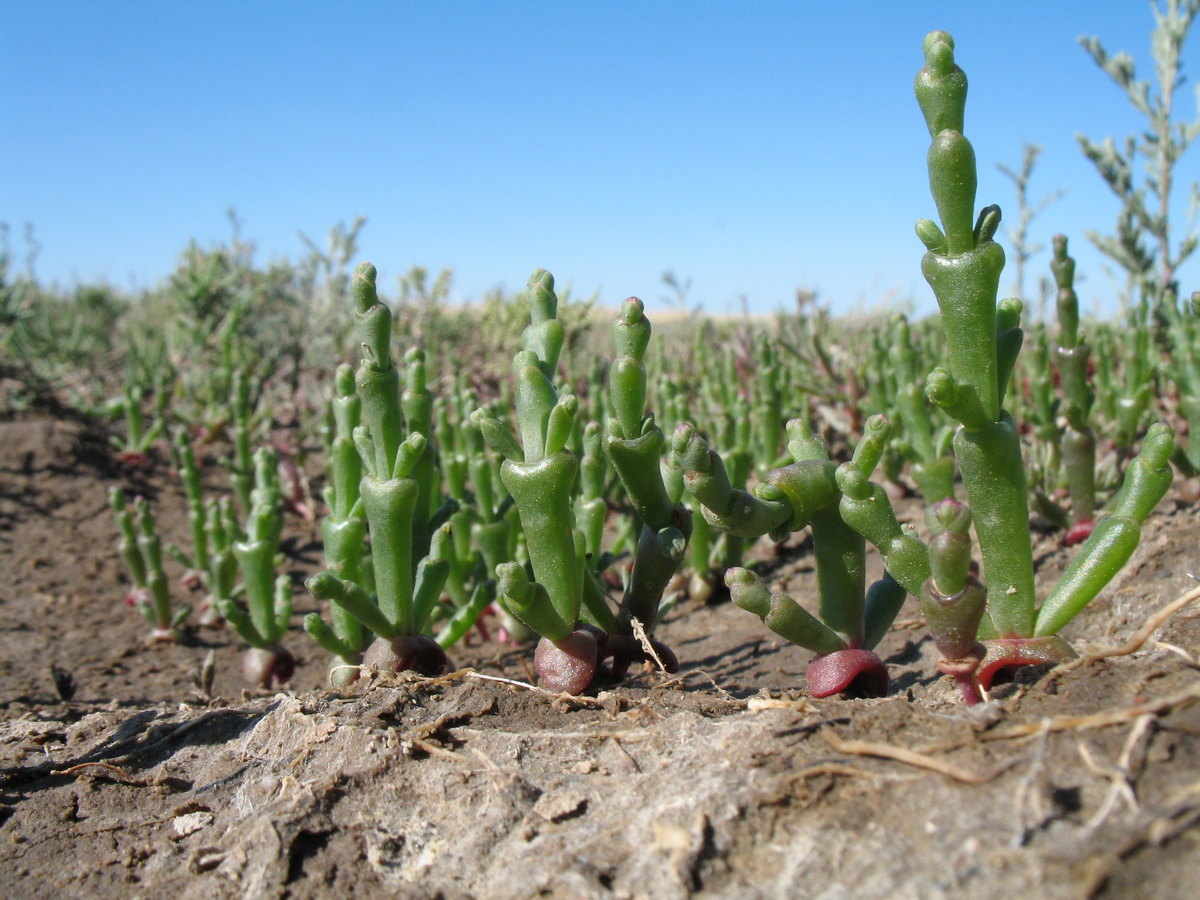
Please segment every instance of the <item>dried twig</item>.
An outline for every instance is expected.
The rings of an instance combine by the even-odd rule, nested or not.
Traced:
[[[977,740],[988,741],[1025,738],[1037,734],[1044,726],[1053,732],[1094,729],[1118,724],[1147,715],[1159,715],[1200,699],[1200,683],[1169,697],[1132,706],[1083,716],[1060,716],[1045,719],[1041,722],[1016,725],[979,735]]]
[[[1083,659],[1087,661],[1095,661],[1113,657],[1132,654],[1141,648],[1157,630],[1177,613],[1200,597],[1200,586],[1186,592],[1148,618],[1144,624],[1123,644],[1084,655]]]
[[[757,696],[746,701],[747,710],[751,712],[758,712],[770,709],[786,709],[804,713],[811,713],[816,712],[814,705],[806,696],[794,700]]]
[[[1142,626],[1122,644],[1093,651],[1058,666],[1048,674],[1043,684],[1047,684],[1067,673],[1086,664],[1110,658],[1129,655],[1141,649],[1150,639],[1157,630],[1177,613],[1200,597],[1200,586],[1186,592],[1148,618]]]
[[[463,670],[466,677],[501,683],[518,688],[545,695],[557,701],[576,703],[583,706],[590,706],[594,708],[603,708],[604,704],[599,699],[551,691],[531,684],[497,676],[488,675],[470,670]]]
[[[1164,641],[1154,640],[1153,642],[1154,646],[1168,651],[1179,657],[1191,668],[1200,668],[1200,662],[1195,657],[1179,646]]]
[[[1131,811],[1138,812],[1139,806],[1132,784],[1131,761],[1137,743],[1153,723],[1153,716],[1147,715],[1135,720],[1115,766],[1097,764],[1090,750],[1084,742],[1080,741],[1078,747],[1079,752],[1086,766],[1094,773],[1108,779],[1110,783],[1110,788],[1104,801],[1085,827],[1086,831],[1093,831],[1102,825],[1112,812],[1118,799],[1123,799]]]
[[[1016,760],[1003,763],[985,772],[978,772],[962,768],[951,763],[905,748],[883,743],[852,740],[844,740],[829,728],[819,732],[836,752],[862,756],[871,756],[888,759],[938,773],[964,783],[979,784],[990,782],[1015,764]]]
[[[632,730],[612,731],[561,731],[549,730],[521,732],[519,736],[521,741],[530,741],[539,739],[552,740],[604,740],[609,739],[634,742],[644,741],[654,736],[652,732],[644,728]],[[492,736],[496,734],[495,730],[472,728],[468,726],[455,726],[446,730],[455,736],[487,735]]]
[[[640,621],[635,617],[631,617],[630,622],[634,637],[639,643],[646,654],[653,659],[662,674],[668,674],[665,666],[659,655],[654,648],[644,627]]]
[[[115,781],[136,786],[147,786],[149,782],[135,779],[122,769],[109,763],[96,761],[77,764],[65,769],[51,770],[50,774],[55,776],[72,775],[86,769],[99,768],[114,773],[116,777],[110,775],[106,776]],[[101,772],[97,775],[105,776],[106,772]]]
[[[465,765],[470,765],[457,754],[413,734],[401,734],[399,740],[410,744],[428,755],[450,760]]]

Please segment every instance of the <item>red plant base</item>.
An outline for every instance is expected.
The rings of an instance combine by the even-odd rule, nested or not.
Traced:
[[[541,684],[549,690],[576,696],[586,690],[596,676],[599,660],[599,642],[591,629],[579,628],[560,641],[553,642],[546,638],[540,640],[535,650],[534,667]]]
[[[1091,535],[1095,527],[1095,520],[1082,520],[1073,524],[1065,533],[1060,542],[1061,546],[1072,546],[1083,542]]]
[[[1058,635],[1044,637],[1026,638],[999,638],[983,642],[987,652],[976,673],[977,681],[985,692],[989,690],[994,679],[1002,674],[1009,674],[1021,666],[1051,663],[1057,664],[1077,658],[1078,654]]]
[[[650,661],[653,657],[636,638],[630,635],[607,634],[590,625],[583,625],[559,642],[552,642],[544,638],[539,642],[535,651],[534,666],[541,684],[548,689],[577,696],[595,683],[616,683],[623,681],[631,664]],[[676,673],[679,667],[677,658],[671,649],[659,641],[649,638],[650,648],[667,673]],[[603,664],[611,657],[611,668]]]
[[[396,673],[403,671],[413,671],[426,676],[434,677],[446,674],[451,670],[450,662],[445,652],[433,638],[425,635],[402,635],[392,638],[377,638],[365,652],[363,658],[363,667],[381,672]]]
[[[149,454],[139,451],[124,451],[116,454],[117,460],[125,467],[133,469],[142,469],[149,468],[153,465],[153,461]]]
[[[886,667],[880,658],[872,652],[860,649],[846,649],[814,658],[808,666],[807,677],[810,696],[820,698],[844,693],[848,698],[874,698],[887,696],[889,681]]]

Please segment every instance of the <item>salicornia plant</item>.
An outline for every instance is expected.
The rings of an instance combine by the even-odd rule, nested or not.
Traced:
[[[890,627],[906,597],[905,587],[889,574],[866,589],[866,550],[864,536],[848,524],[838,506],[843,493],[838,481],[838,467],[829,458],[827,449],[801,419],[787,424],[788,450],[793,463],[770,471],[752,492],[733,488],[720,455],[709,448],[706,438],[685,425],[676,432],[674,450],[685,470],[686,489],[702,504],[703,518],[716,529],[749,538],[768,534],[778,542],[792,532],[811,527],[818,588],[819,615],[813,616],[785,593],[772,593],[755,574],[741,567],[729,568],[724,578],[735,603],[761,617],[775,633],[817,654],[806,671],[811,694],[821,697],[842,693],[882,697],[888,689],[886,666],[872,650]],[[929,572],[923,548],[914,539],[901,533],[893,517],[894,533],[863,525],[865,535],[888,545],[891,537],[902,546],[896,557],[911,556],[917,569],[909,584],[922,582]],[[882,457],[891,428],[883,417],[872,417],[854,458],[869,473]]]
[[[220,601],[233,599],[237,584],[238,569],[232,546],[240,531],[230,497],[206,498],[193,446],[185,430],[181,429],[175,435],[175,448],[181,480],[187,497],[189,530],[193,542],[191,555],[171,543],[166,549],[185,569],[183,583],[189,587],[201,586],[206,592],[198,608],[198,623],[205,626],[218,624],[221,620],[218,608]]]
[[[499,595],[505,608],[541,636],[534,664],[543,682],[559,690],[578,694],[594,679],[600,653],[594,632],[580,627],[585,571],[584,534],[577,529],[572,506],[573,492],[579,469],[578,458],[566,446],[575,423],[579,400],[572,394],[559,395],[552,382],[564,338],[563,326],[557,319],[552,275],[539,269],[530,280],[531,322],[522,335],[523,349],[514,356],[516,415],[520,441],[488,410],[480,408],[471,415],[490,447],[503,457],[501,481],[515,501],[534,578],[530,582],[523,566],[513,561],[498,566]]]
[[[242,577],[245,608],[229,597],[215,600],[217,609],[233,629],[250,647],[243,660],[243,673],[247,681],[264,688],[288,681],[294,672],[295,662],[291,653],[280,643],[288,627],[293,607],[291,581],[286,575],[275,576],[276,561],[283,522],[280,491],[277,478],[275,453],[267,448],[260,448],[254,455],[254,485],[251,490],[249,511],[244,526],[239,529],[226,512],[227,528],[238,531],[231,548]]]
[[[110,492],[110,502],[120,533],[119,550],[129,572],[133,585],[126,597],[126,602],[136,608],[151,626],[150,640],[156,642],[182,640],[180,628],[190,614],[192,608],[186,604],[174,610],[171,603],[168,582],[164,571],[161,542],[156,533],[148,502],[140,496],[133,501],[133,513],[121,489],[113,488]]]
[[[110,439],[117,452],[117,458],[124,464],[133,466],[148,465],[151,459],[150,452],[153,446],[162,436],[167,424],[167,407],[171,396],[170,385],[160,381],[155,387],[154,395],[156,419],[147,427],[142,409],[140,392],[127,383],[119,397],[105,407],[114,412],[121,411],[125,420],[125,435],[119,438],[114,436]]]
[[[684,558],[691,530],[691,516],[680,503],[683,487],[678,462],[663,459],[665,438],[653,415],[646,413],[647,377],[644,358],[652,330],[640,300],[632,297],[625,301],[612,329],[617,356],[609,371],[609,404],[613,415],[607,421],[602,440],[604,452],[616,471],[641,526],[636,545],[632,570],[614,627],[609,629],[606,652],[613,656],[613,675],[620,679],[631,662],[646,658],[633,626],[638,621],[651,635],[659,619],[663,595]],[[668,648],[651,638],[651,647],[670,672],[678,668],[674,655]]]
[[[931,32],[924,41],[926,65],[917,75],[915,89],[932,141],[928,154],[929,182],[942,225],[921,219],[916,230],[927,249],[921,267],[937,298],[947,345],[948,367],[935,369],[926,382],[929,398],[960,423],[953,444],[981,550],[988,587],[988,608],[981,632],[992,639],[980,676],[986,683],[999,667],[1066,658],[1074,653],[1056,633],[1096,595],[1128,559],[1139,538],[1140,524],[1169,488],[1171,476],[1167,463],[1174,442],[1166,425],[1155,425],[1146,436],[1140,456],[1132,463],[1120,495],[1040,609],[1037,604],[1028,516],[1028,494],[1016,424],[1004,407],[1005,392],[1022,342],[1019,300],[996,301],[1005,253],[993,239],[1001,218],[998,206],[985,207],[975,219],[976,168],[973,148],[962,132],[968,80],[954,60],[954,41],[944,32]]]
[[[653,417],[645,414],[646,374],[642,359],[651,332],[639,299],[626,300],[614,329],[618,357],[610,372],[609,404],[613,413],[603,439],[604,450],[619,475],[642,526],[629,583],[618,615],[609,608],[588,549],[596,550],[599,507],[595,505],[594,472],[586,473],[588,483],[578,519],[573,495],[580,471],[579,459],[568,447],[580,403],[574,395],[558,392],[553,383],[565,330],[556,317],[557,302],[551,274],[537,269],[530,281],[531,322],[522,335],[523,348],[513,358],[518,439],[486,408],[471,414],[489,445],[504,458],[500,479],[514,500],[525,539],[533,580],[519,562],[506,562],[497,567],[499,597],[505,608],[541,636],[535,655],[535,668],[545,686],[577,694],[595,680],[605,659],[613,657],[613,676],[620,678],[631,662],[647,658],[637,634],[638,623],[648,636],[656,624],[661,596],[683,557],[690,529],[687,516],[665,485],[660,466],[665,440]],[[649,637],[647,644],[669,672],[677,667],[673,653]],[[586,431],[587,451],[594,457],[596,430]]]
[[[1061,378],[1066,425],[1061,434],[1062,458],[1071,500],[1072,525],[1064,537],[1064,544],[1071,545],[1083,542],[1093,531],[1096,505],[1096,444],[1089,420],[1094,397],[1089,384],[1088,371],[1091,348],[1080,333],[1078,299],[1074,289],[1075,260],[1067,254],[1067,237],[1057,234],[1053,239],[1054,254],[1051,266],[1057,288],[1056,304],[1058,313],[1059,333],[1055,356]]]
[[[344,364],[338,367],[335,376],[335,397],[331,404],[335,425],[327,463],[331,479],[324,492],[328,513],[321,524],[326,569],[341,581],[363,584],[362,566],[365,549],[366,523],[360,491],[363,464],[353,440],[354,429],[360,424],[361,402],[356,392],[353,368]],[[304,622],[306,630],[324,648],[334,655],[334,683],[343,685],[354,679],[366,645],[366,636],[359,620],[334,603],[331,609],[332,628],[316,613],[308,613]]]
[[[819,618],[813,617],[784,594],[771,594],[752,574],[736,568],[726,573],[735,601],[763,617],[772,630],[818,654],[809,668],[809,687],[817,697],[849,689],[876,692],[886,689],[886,671],[869,649],[884,635],[907,593],[921,598],[947,672],[954,675],[969,703],[980,701],[997,672],[1009,667],[1072,658],[1075,651],[1056,634],[1120,571],[1139,541],[1141,524],[1171,484],[1172,431],[1163,424],[1152,426],[1109,509],[1039,609],[1036,599],[1027,488],[1017,427],[1003,402],[1022,342],[1020,300],[996,301],[1005,252],[993,239],[1001,218],[998,207],[987,207],[975,218],[976,167],[973,148],[962,132],[968,82],[954,61],[952,38],[940,31],[925,37],[926,62],[914,86],[932,138],[928,159],[930,187],[943,224],[921,219],[916,230],[927,249],[921,267],[938,300],[948,363],[926,377],[926,397],[958,423],[952,442],[969,508],[947,495],[929,507],[930,541],[927,545],[899,523],[883,488],[869,480],[884,453],[891,426],[881,415],[869,418],[852,460],[835,468],[822,446],[793,423],[789,448],[796,463],[773,471],[751,492],[732,488],[720,459],[698,435],[688,435],[678,452],[687,470],[687,488],[703,504],[705,520],[718,529],[747,536],[769,534],[776,539],[811,523],[818,578]],[[881,550],[888,576],[863,596],[863,538]],[[1068,322],[1059,357],[1075,368],[1068,377],[1083,381],[1087,349]],[[973,520],[988,586],[971,577],[969,526]],[[1063,244],[1058,259],[1061,286],[1070,281]],[[1085,382],[1068,397],[1085,414]],[[917,415],[909,397],[903,413],[909,423]],[[1081,415],[1073,416],[1072,426],[1087,427]]]
[[[352,285],[356,320],[362,347],[362,360],[355,374],[356,394],[360,401],[362,424],[353,429],[353,439],[364,470],[359,489],[370,535],[375,594],[374,598],[359,583],[326,570],[305,582],[315,599],[330,601],[376,635],[361,659],[365,667],[392,672],[412,670],[429,675],[445,674],[450,666],[443,647],[427,633],[450,563],[428,557],[432,532],[454,507],[433,510],[435,483],[434,451],[426,436],[431,433],[431,397],[425,386],[424,358],[418,351],[409,354],[405,390],[401,396],[400,373],[391,359],[392,311],[377,296],[375,267],[365,262],[355,270]],[[322,628],[310,618],[305,624],[322,645],[340,657],[352,658],[356,653],[354,636]],[[335,484],[334,501],[349,501],[353,488],[347,483]],[[337,510],[337,515],[353,517],[354,504]],[[336,478],[349,480],[348,468]]]

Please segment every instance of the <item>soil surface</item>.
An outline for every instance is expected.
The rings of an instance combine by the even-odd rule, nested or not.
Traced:
[[[1130,640],[1153,614],[1194,587],[1200,564],[1195,507],[1171,496],[1148,522],[1136,558],[1064,635],[1089,659],[1074,667],[1029,669],[970,711],[936,668],[937,653],[911,604],[880,650],[892,673],[892,695],[880,700],[808,699],[803,674],[810,655],[779,640],[755,617],[729,605],[679,604],[658,633],[683,663],[675,678],[647,668],[621,686],[576,699],[530,688],[530,651],[475,641],[450,655],[462,669],[440,679],[378,679],[338,691],[326,687],[327,659],[298,625],[316,606],[300,583],[321,565],[315,525],[289,517],[286,568],[297,586],[294,626],[286,642],[300,663],[287,691],[255,694],[240,681],[241,643],[225,629],[197,631],[188,644],[147,646],[142,619],[121,601],[127,588],[105,491],[114,484],[151,498],[163,540],[187,543],[184,496],[165,461],[138,470],[118,463],[101,434],[78,422],[30,416],[0,423],[0,889],[3,897],[485,897],[990,898],[1175,898],[1197,894],[1200,864],[1200,604],[1184,606],[1144,640]],[[768,581],[802,599],[812,597],[812,556],[800,535],[761,567]],[[1069,557],[1052,534],[1036,535],[1040,583],[1050,585]],[[216,662],[211,692],[202,691],[199,673],[210,650]],[[223,481],[209,460],[213,489]]]

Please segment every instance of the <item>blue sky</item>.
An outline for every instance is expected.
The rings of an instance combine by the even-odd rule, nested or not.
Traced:
[[[932,310],[912,223],[935,212],[924,175],[928,135],[911,91],[926,31],[949,30],[971,84],[965,125],[980,164],[979,203],[997,202],[1015,220],[1014,191],[995,164],[1019,165],[1023,139],[1045,147],[1030,190],[1036,199],[1059,188],[1067,193],[1035,222],[1032,238],[1045,245],[1060,230],[1071,238],[1085,308],[1110,309],[1115,288],[1083,230],[1111,230],[1118,206],[1078,149],[1074,134],[1123,136],[1142,125],[1119,91],[1076,42],[1082,33],[1134,54],[1140,78],[1151,77],[1149,5],[1133,0],[979,3],[921,2],[518,2],[168,2],[4,0],[0,4],[0,106],[6,129],[0,149],[0,211],[19,257],[23,223],[32,222],[40,248],[37,276],[60,286],[103,280],[122,288],[150,287],[169,273],[191,237],[206,246],[229,238],[228,208],[234,207],[261,260],[303,255],[300,231],[321,242],[331,225],[365,215],[359,255],[378,265],[385,293],[411,264],[455,270],[455,297],[472,301],[494,286],[519,289],[535,266],[550,269],[560,284],[613,305],[632,293],[663,306],[665,270],[691,281],[690,302],[714,313],[736,311],[742,296],[754,312],[791,307],[796,287],[811,287],[838,312],[906,303],[921,313]],[[1178,96],[1178,118],[1194,117],[1200,37],[1184,51],[1188,84]],[[1180,163],[1178,221],[1184,221],[1188,186],[1200,175],[1200,148]],[[1200,263],[1181,270],[1184,290],[1200,289]],[[1033,260],[1030,290],[1049,257]]]

